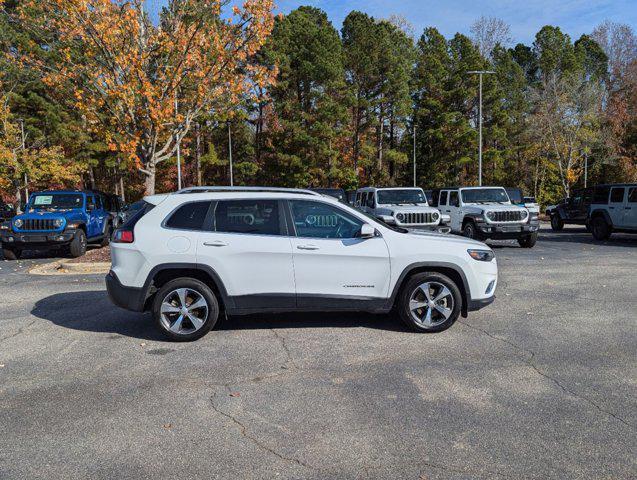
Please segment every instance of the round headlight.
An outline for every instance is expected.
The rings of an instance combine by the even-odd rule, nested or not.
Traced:
[[[440,215],[436,212],[432,214],[432,217],[434,221],[438,220],[439,216]]]
[[[23,220],[21,219],[18,219],[14,220],[14,226],[18,228],[21,228],[23,225]]]
[[[492,211],[490,211],[486,213],[488,219],[493,220],[496,218],[496,213]]]
[[[403,221],[405,217],[404,218],[404,214],[400,213],[399,213],[396,215],[396,219],[399,221]]]
[[[521,214],[521,218],[525,219],[528,215],[528,211],[527,210],[523,210]]]
[[[63,224],[63,220],[61,219],[55,219],[53,222],[54,227],[58,228],[62,226]]]

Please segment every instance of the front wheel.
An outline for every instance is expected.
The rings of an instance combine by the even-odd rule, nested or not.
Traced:
[[[592,219],[591,228],[592,234],[595,239],[599,241],[606,240],[611,236],[612,232],[612,228],[608,225],[606,221],[601,215]]]
[[[524,248],[532,248],[536,244],[538,237],[538,232],[534,232],[529,235],[519,238],[518,241],[519,245]]]
[[[71,242],[69,249],[70,254],[73,258],[77,258],[83,256],[86,252],[87,245],[87,241],[86,236],[83,230],[77,230],[74,235],[73,239]]]
[[[560,216],[556,214],[551,216],[551,227],[553,231],[560,231],[562,230],[564,226],[564,221],[559,217]]]
[[[152,309],[155,320],[160,330],[170,339],[178,341],[192,341],[200,338],[213,328],[219,318],[219,305],[214,293],[204,282],[191,278],[178,278],[167,283],[156,293]]]
[[[416,274],[409,279],[403,287],[400,293],[398,307],[399,313],[403,322],[413,330],[419,332],[437,332],[447,329],[456,321],[460,314],[462,306],[462,298],[459,288],[448,276],[435,272],[426,272]]]
[[[477,230],[475,224],[471,221],[469,221],[464,225],[463,230],[463,236],[473,239],[478,239],[478,235]]]
[[[21,257],[22,251],[19,249],[15,249],[7,248],[3,247],[2,249],[3,255],[6,260],[17,260]]]

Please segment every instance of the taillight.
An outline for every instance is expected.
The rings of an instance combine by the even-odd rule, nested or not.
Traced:
[[[115,231],[112,242],[117,243],[134,243],[134,235],[133,230],[123,229],[119,229]]]

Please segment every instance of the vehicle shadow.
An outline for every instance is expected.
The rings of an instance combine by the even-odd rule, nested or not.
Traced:
[[[126,311],[111,304],[105,291],[81,291],[55,294],[37,301],[30,314],[65,328],[88,332],[117,334],[142,340],[167,341],[157,329],[150,315]],[[351,328],[358,327],[400,332],[407,331],[399,319],[391,315],[378,315],[363,313],[325,313],[314,312],[308,313],[258,314],[246,316],[236,316],[220,319],[216,328],[220,330],[245,330],[291,328]]]
[[[599,241],[593,238],[593,236],[582,227],[573,226],[557,232],[550,230],[541,230],[538,242],[546,241],[550,242],[569,243],[577,243],[594,246],[637,247],[637,235],[628,233],[615,233],[607,240],[603,241]]]

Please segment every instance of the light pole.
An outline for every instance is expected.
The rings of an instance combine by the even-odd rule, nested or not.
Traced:
[[[177,144],[176,146],[177,166],[177,191],[181,190],[182,186],[181,171],[181,158],[180,143],[179,134],[175,132],[175,140]],[[174,105],[175,103],[175,118],[177,118],[178,112],[178,106],[177,93],[175,89]]]
[[[24,156],[25,146],[25,140],[24,121],[21,117],[18,121],[20,122],[21,130],[21,148]],[[25,204],[28,203],[29,197],[28,177],[26,169],[26,165],[25,168],[24,176],[25,188]]]
[[[482,95],[483,75],[488,74],[494,74],[494,71],[482,70],[476,71],[468,71],[467,74],[475,74],[479,75],[479,173],[478,177],[479,186],[482,186]]]
[[[416,120],[414,117],[413,128],[413,186],[416,187],[416,134]]]

